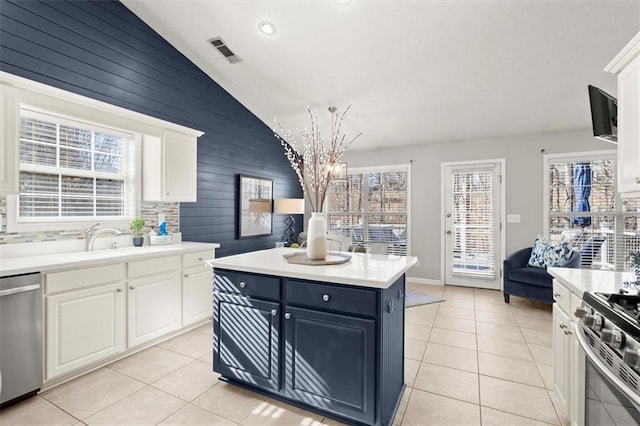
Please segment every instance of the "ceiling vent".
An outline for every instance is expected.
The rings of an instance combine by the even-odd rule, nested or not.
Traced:
[[[208,39],[209,43],[215,47],[231,64],[237,63],[242,61],[242,59],[238,57],[234,52],[229,49],[224,41],[221,37],[216,37],[209,40]]]

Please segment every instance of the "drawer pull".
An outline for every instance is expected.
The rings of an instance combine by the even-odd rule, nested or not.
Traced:
[[[553,295],[553,297],[557,298],[561,297],[561,294],[556,292],[554,292]]]
[[[129,286],[130,291],[131,290],[134,290],[136,288],[133,286]]]
[[[637,177],[636,180],[636,184],[640,184],[640,177]]]
[[[184,277],[187,278],[190,276],[188,274],[184,274]]]
[[[564,324],[562,323],[558,325],[560,326],[559,327],[562,329],[566,329],[568,327]]]
[[[117,291],[117,292],[121,292],[124,290],[122,288],[118,288]]]
[[[246,286],[246,282],[240,282],[240,288],[245,288]]]
[[[330,296],[327,294],[326,294],[322,296],[322,300],[325,302],[328,302],[330,300]]]
[[[285,319],[289,320],[291,317],[291,313],[287,313],[289,312],[285,313]]]
[[[277,311],[278,310],[275,309],[271,310],[271,314],[272,316],[276,316],[277,315]]]

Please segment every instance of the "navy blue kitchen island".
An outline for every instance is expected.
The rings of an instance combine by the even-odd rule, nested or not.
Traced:
[[[293,249],[272,249],[212,260],[207,263],[214,268],[214,369],[224,380],[351,424],[391,425],[404,390],[404,309],[405,273],[417,260],[412,257],[389,256],[353,253],[351,261],[341,265],[313,266],[288,264],[281,256]]]

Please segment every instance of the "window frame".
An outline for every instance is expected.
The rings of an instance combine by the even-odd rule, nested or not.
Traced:
[[[374,173],[401,172],[406,172],[407,177],[406,188],[406,198],[407,202],[406,209],[406,249],[405,256],[411,256],[411,201],[411,163],[406,164],[374,166],[348,167],[347,171],[347,175],[360,175]],[[340,214],[338,213],[332,213],[329,206],[330,194],[325,201],[324,211],[327,224],[329,224],[329,216],[332,214]],[[371,216],[380,215],[380,213],[374,213],[368,212],[364,213],[358,212],[346,212],[347,215],[354,215]],[[329,228],[327,232],[332,232]],[[400,216],[402,213],[398,213]]]

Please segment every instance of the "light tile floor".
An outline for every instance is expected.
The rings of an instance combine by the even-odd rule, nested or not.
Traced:
[[[405,370],[406,389],[394,425],[559,425],[567,423],[556,409],[552,387],[552,307],[511,296],[511,304],[505,304],[501,292],[460,287],[409,284],[410,288],[435,296],[442,296],[446,302],[414,307],[406,309]],[[211,371],[211,325],[207,324],[194,330],[47,391],[0,413],[1,426],[52,424],[66,425],[97,424],[124,425],[302,425],[306,426],[337,425],[341,423],[219,381],[217,374]]]

